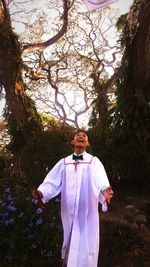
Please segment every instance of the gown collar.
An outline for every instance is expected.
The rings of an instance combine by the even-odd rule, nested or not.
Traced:
[[[83,160],[79,161],[79,163],[91,163],[91,162],[93,158],[93,156],[85,151],[81,154],[79,155],[83,155]],[[65,164],[74,164],[75,160],[72,159],[72,157],[74,153],[70,155],[64,159]]]

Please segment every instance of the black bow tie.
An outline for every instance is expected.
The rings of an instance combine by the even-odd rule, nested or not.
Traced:
[[[83,155],[77,156],[79,155],[74,155],[73,153],[73,158],[75,161],[78,160],[83,160]]]

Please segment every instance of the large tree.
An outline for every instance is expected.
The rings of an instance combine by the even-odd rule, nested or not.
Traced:
[[[149,168],[150,164],[149,159],[150,137],[149,133],[150,131],[150,57],[150,0],[135,0],[129,14],[120,18],[117,24],[122,33],[122,37],[121,39],[124,50],[124,55],[122,59],[121,71],[117,87],[117,107],[113,122],[114,126],[115,147],[114,152],[117,156],[121,165],[121,169],[124,177],[134,178],[137,183],[143,184],[149,183],[148,178]]]
[[[23,73],[28,67],[23,63],[22,58],[22,52],[26,50],[30,51],[32,49],[37,50],[37,49],[41,50],[52,44],[62,36],[67,29],[68,19],[68,13],[71,3],[66,0],[63,1],[62,18],[61,17],[62,24],[60,30],[53,37],[42,43],[34,44],[27,45],[23,47],[20,42],[19,37],[15,33],[12,26],[12,22],[10,14],[12,6],[16,4],[15,1],[0,0],[0,5],[0,87],[5,90],[6,105],[5,116],[7,120],[8,129],[11,136],[11,140],[10,147],[14,155],[14,170],[20,171],[20,158],[23,153],[23,149],[35,134],[39,135],[43,128],[40,116],[37,112],[36,107],[32,99],[26,94],[27,86],[23,78]]]
[[[77,128],[81,125],[81,120],[85,120],[85,116],[88,112],[92,99],[96,98],[96,94],[93,94],[92,89],[93,91],[92,81],[94,77],[91,73],[95,72],[98,77],[109,80],[108,67],[112,72],[116,71],[114,69],[117,64],[117,55],[121,52],[119,46],[116,41],[117,34],[114,27],[115,21],[115,12],[110,9],[98,10],[94,13],[86,12],[80,12],[80,5],[74,5],[70,11],[67,31],[62,38],[51,47],[47,48],[46,51],[37,52],[35,57],[35,53],[31,53],[24,58],[30,67],[30,72],[25,76],[28,76],[31,84],[31,78],[33,82],[32,87],[36,89],[31,91],[32,96],[36,99],[41,111],[49,113],[64,122],[72,124]],[[29,38],[35,36],[39,38],[38,32],[40,31],[41,35],[45,32],[41,28],[41,21],[44,26],[45,21],[45,17],[35,21],[33,29],[30,33]],[[111,82],[105,84],[105,92],[108,92]],[[53,26],[52,31],[56,30],[57,26]],[[114,75],[111,76],[111,81],[114,79]]]
[[[62,36],[67,29],[67,25],[68,11],[70,7],[67,0],[63,0],[63,12],[62,17],[63,23],[61,28],[59,32],[54,36],[48,40],[42,43],[26,45],[25,47],[22,47],[19,41],[18,37],[13,30],[9,10],[10,1],[4,0],[0,2],[0,85],[5,89],[6,95],[6,102],[8,107],[16,122],[16,124],[19,129],[24,136],[29,135],[29,130],[27,134],[26,128],[33,128],[32,126],[34,125],[34,132],[36,128],[38,131],[40,127],[39,119],[37,115],[35,106],[30,101],[25,92],[26,90],[26,85],[23,79],[23,70],[25,67],[22,61],[22,51],[34,49],[43,49],[52,44]]]
[[[113,38],[113,34],[115,18],[114,12],[109,9],[103,10],[98,10],[92,13],[88,12],[79,12],[80,2],[77,1],[59,0],[54,3],[49,1],[49,9],[54,8],[56,12],[56,19],[48,21],[44,13],[36,18],[32,25],[28,23],[24,23],[25,27],[25,31],[21,36],[17,36],[13,30],[14,24],[13,24],[21,10],[22,6],[19,2],[4,0],[0,2],[0,78],[1,88],[4,88],[6,95],[6,105],[7,103],[6,115],[10,132],[12,138],[13,150],[17,155],[17,162],[23,148],[34,134],[42,131],[43,127],[41,120],[33,100],[40,104],[40,110],[44,109],[44,111],[53,115],[63,123],[72,123],[77,129],[79,126],[79,117],[89,110],[92,98],[98,97],[92,92],[93,88],[92,82],[96,79],[100,79],[107,82],[102,82],[98,93],[105,97],[116,78],[119,60],[116,56],[121,52],[120,47]],[[49,33],[51,37],[43,43],[42,39],[44,35],[48,36]],[[52,26],[48,32],[47,21],[51,23],[56,21]],[[104,122],[105,118],[102,108],[99,113]],[[108,73],[108,69],[112,70],[112,78]],[[73,99],[70,90],[76,96]],[[15,5],[16,9],[14,12],[13,5]],[[112,38],[107,38],[110,34]]]
[[[22,72],[26,78],[22,80],[27,83],[32,90],[30,94],[37,101],[44,110],[50,113],[63,122],[73,123],[75,127],[79,127],[78,118],[90,108],[92,84],[92,80],[90,76],[91,72],[95,69],[98,74],[101,78],[105,76],[108,68],[113,69],[117,63],[116,56],[120,51],[119,46],[111,40],[115,36],[112,33],[115,20],[115,14],[107,9],[105,10],[99,10],[93,13],[87,12],[80,12],[80,3],[72,1],[63,1],[63,7],[61,0],[56,3],[49,3],[49,9],[54,8],[57,16],[51,28],[50,34],[53,35],[48,41],[42,42],[42,36],[48,31],[47,22],[49,18],[44,13],[38,17],[32,25],[24,22],[26,27],[21,39],[16,38],[19,46],[21,44],[21,53],[19,69],[21,78]],[[26,98],[24,90],[20,90],[18,85],[16,92],[21,93]],[[69,90],[73,92],[70,99]],[[69,18],[68,11],[72,7]],[[60,23],[63,19],[63,24],[61,27]],[[22,125],[24,125],[24,120],[21,120]],[[17,3],[17,9],[21,5]],[[48,85],[51,90],[47,91]],[[18,18],[16,14],[13,19]],[[111,39],[107,38],[111,35]],[[32,43],[33,39],[36,42]],[[45,98],[45,95],[50,97]],[[22,58],[24,62],[22,65]],[[22,116],[20,111],[20,116]],[[46,47],[47,49],[45,54]]]

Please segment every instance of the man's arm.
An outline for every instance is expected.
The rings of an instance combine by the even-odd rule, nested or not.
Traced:
[[[91,173],[93,177],[94,185],[94,191],[97,192],[97,196],[100,193],[102,193],[106,202],[109,203],[110,203],[110,201],[113,196],[113,191],[111,186],[110,185],[105,169],[101,161],[96,157],[95,156],[92,162],[92,168]]]

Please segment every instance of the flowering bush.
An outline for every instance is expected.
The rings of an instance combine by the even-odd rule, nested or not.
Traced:
[[[25,266],[33,266],[40,267],[46,264],[50,266],[58,266],[60,259],[60,254],[62,242],[62,228],[60,220],[60,198],[58,197],[50,201],[44,212],[38,205],[36,200],[32,199],[31,190],[25,181],[13,177],[1,182],[2,186],[1,187],[0,212],[0,258],[1,266],[16,266],[20,267]]]

